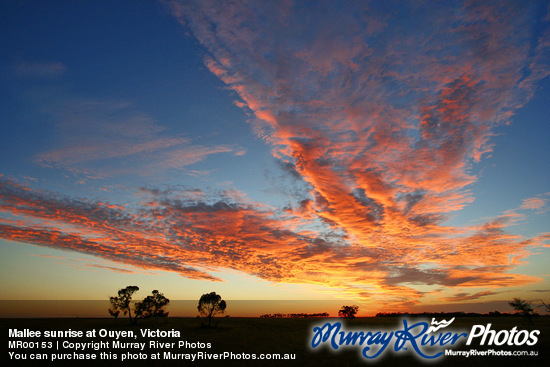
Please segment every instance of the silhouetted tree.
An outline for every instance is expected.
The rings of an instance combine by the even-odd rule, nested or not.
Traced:
[[[136,324],[139,319],[143,319],[151,317],[165,317],[169,315],[164,308],[171,302],[164,295],[156,290],[153,291],[151,296],[148,296],[141,301],[134,302],[131,297],[140,289],[136,286],[127,286],[127,287],[119,290],[117,297],[110,297],[110,302],[111,306],[108,310],[113,317],[117,318],[121,311],[124,315],[128,314],[131,323]],[[132,318],[132,307],[134,310],[134,315]]]
[[[514,298],[513,301],[508,302],[510,306],[514,308],[519,314],[523,315],[526,320],[531,324],[533,324],[532,317],[536,315],[536,313],[533,309],[531,305],[531,302],[526,301],[519,298]]]
[[[339,317],[350,318],[355,318],[356,313],[357,314],[359,307],[355,305],[351,306],[341,306],[343,307],[339,310],[338,315]]]
[[[545,308],[546,312],[549,312],[550,314],[550,305],[545,303],[541,298],[540,302],[541,301],[543,307]]]
[[[208,327],[212,326],[211,325],[212,319],[215,315],[219,313],[223,314],[227,306],[225,301],[221,297],[214,292],[210,292],[212,293],[203,294],[200,299],[197,308],[200,314],[208,320]]]
[[[170,302],[170,300],[157,290],[153,290],[152,295],[148,296],[142,301],[136,303],[135,308],[135,318],[165,317],[168,317],[168,312],[164,309]]]
[[[132,298],[133,294],[139,290],[139,287],[135,286],[126,286],[128,287],[118,290],[118,297],[110,297],[110,302],[111,306],[108,310],[113,317],[117,318],[121,311],[122,311],[124,315],[128,314],[131,323],[136,323],[132,317],[131,308]]]

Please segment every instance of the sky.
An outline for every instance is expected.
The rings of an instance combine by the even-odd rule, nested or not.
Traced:
[[[550,40],[550,9],[547,1],[383,1],[135,1],[22,1],[3,1],[0,6],[0,224],[0,300],[102,300],[128,285],[138,285],[144,293],[156,288],[172,299],[195,299],[213,290],[230,300],[334,300],[358,304],[362,313],[446,308],[509,311],[505,301],[515,298],[550,301],[550,184]]]

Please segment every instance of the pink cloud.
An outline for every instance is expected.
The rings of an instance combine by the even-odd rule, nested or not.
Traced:
[[[450,288],[481,287],[493,288],[514,286],[536,282],[538,278],[511,272],[527,254],[526,247],[540,245],[537,239],[526,240],[505,232],[506,221],[493,221],[477,228],[462,229],[463,234],[454,238],[408,236],[404,233],[389,235],[378,231],[376,213],[372,213],[371,225],[366,229],[351,234],[311,230],[317,219],[306,220],[293,214],[281,214],[275,209],[250,200],[240,192],[222,191],[215,195],[197,191],[142,189],[143,205],[133,208],[96,201],[84,201],[56,194],[36,191],[9,181],[0,181],[0,237],[10,240],[83,253],[119,263],[146,269],[176,272],[187,278],[216,281],[222,280],[209,273],[226,269],[236,270],[273,282],[314,284],[340,290],[351,297],[365,298],[373,302],[391,301],[403,305],[420,302],[424,294],[415,289],[416,285],[438,285]],[[371,238],[370,246],[356,242],[356,238]],[[8,220],[9,216],[21,218],[17,223]]]
[[[545,193],[547,194],[537,196],[532,198],[524,199],[520,208],[522,209],[533,210],[541,211],[545,209],[548,205],[548,201],[547,196],[548,198],[549,193]]]
[[[285,211],[304,221],[318,220],[329,230],[345,233],[347,243],[369,249],[381,247],[394,256],[404,255],[414,268],[425,262],[441,271],[406,272],[412,279],[447,284],[502,286],[536,281],[534,277],[507,274],[529,254],[528,247],[541,244],[537,239],[526,240],[506,232],[505,228],[519,218],[512,212],[476,227],[454,228],[442,224],[451,213],[461,210],[475,199],[468,187],[478,179],[470,168],[491,152],[494,126],[509,122],[515,111],[530,101],[539,80],[549,73],[543,57],[549,50],[543,37],[533,42],[530,25],[536,17],[528,5],[516,3],[459,3],[452,7],[400,4],[389,11],[379,3],[354,4],[344,7],[322,3],[306,7],[292,6],[275,9],[260,2],[239,1],[228,4],[172,1],[175,16],[190,30],[206,49],[205,66],[241,97],[238,105],[251,114],[255,131],[273,147],[273,155],[290,174],[303,182],[308,191]],[[383,270],[379,279],[394,282],[406,279]],[[383,14],[371,27],[374,18],[364,14]],[[532,201],[523,205],[541,205]]]
[[[221,280],[210,273],[222,269],[235,269],[269,281],[322,285],[349,295],[408,306],[418,304],[424,295],[418,286],[460,289],[449,301],[467,301],[493,294],[495,289],[539,282],[538,277],[514,273],[535,247],[544,246],[547,234],[526,238],[509,232],[509,226],[523,217],[514,211],[467,226],[453,227],[444,221],[476,199],[469,186],[478,180],[472,167],[491,152],[495,126],[510,122],[511,116],[531,98],[539,80],[549,74],[544,62],[549,43],[542,37],[533,40],[533,22],[541,20],[525,2],[463,2],[451,6],[405,3],[395,6],[381,2],[339,4],[315,2],[306,7],[295,4],[237,0],[231,2],[209,1],[170,1],[174,14],[205,48],[205,66],[239,96],[235,104],[248,112],[254,132],[272,146],[273,158],[300,189],[284,208],[275,208],[247,199],[242,193],[141,189],[142,205],[112,206],[105,202],[79,200],[62,195],[40,192],[5,180],[0,182],[2,219],[0,235],[6,239],[85,253],[122,263],[149,269],[172,271],[193,279]],[[147,174],[163,169],[187,167],[217,153],[244,154],[243,148],[223,145],[206,146],[181,137],[168,137],[166,129],[125,102],[82,101],[53,109],[63,133],[78,139],[78,144],[63,145],[36,157],[44,163],[73,170],[106,171],[98,161],[135,159],[140,162],[125,171],[115,166],[110,172],[134,173],[137,167]],[[543,197],[525,200],[522,209],[541,209]],[[462,292],[464,288],[487,288],[475,294]],[[200,175],[208,172],[190,169],[189,174]],[[145,153],[150,161],[145,164],[138,158]]]

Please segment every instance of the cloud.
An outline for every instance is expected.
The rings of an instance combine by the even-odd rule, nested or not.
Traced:
[[[546,212],[548,209],[548,198],[550,195],[550,193],[545,193],[532,198],[524,199],[520,208],[526,210],[533,210],[540,214]]]
[[[30,62],[22,61],[15,65],[13,69],[14,74],[18,77],[26,78],[47,79],[58,77],[62,75],[66,72],[67,68],[63,63],[57,62],[51,62],[47,63],[41,62]]]
[[[132,274],[137,272],[127,269],[112,266],[108,266],[97,263],[88,263],[84,266],[87,268],[97,268],[110,270],[119,273],[130,273]],[[41,257],[49,259],[53,259],[60,260],[64,263],[77,263],[80,261],[88,261],[85,259],[72,260],[64,256],[57,256],[40,254],[40,255],[36,254],[32,254],[29,256]]]
[[[172,187],[167,189],[144,188],[140,190],[141,205],[115,205],[105,202],[76,199],[54,193],[37,191],[8,180],[1,180],[0,185],[0,238],[81,253],[144,269],[170,271],[192,279],[220,281],[212,272],[227,270],[236,270],[276,283],[313,284],[339,290],[350,297],[367,298],[372,302],[393,301],[403,305],[418,302],[425,294],[415,289],[417,285],[456,287],[507,287],[537,282],[538,278],[510,272],[526,254],[526,246],[537,245],[536,240],[525,240],[504,232],[506,221],[498,221],[469,229],[469,234],[452,238],[408,238],[408,242],[400,242],[394,237],[379,238],[375,246],[364,246],[351,240],[345,231],[327,230],[327,225],[314,219],[306,221],[300,216],[286,213],[252,201],[239,192],[225,191],[207,193],[201,190]]]
[[[404,306],[418,304],[424,295],[422,288],[441,287],[461,289],[452,300],[473,300],[502,288],[540,282],[539,278],[514,272],[534,247],[543,246],[549,234],[526,238],[507,231],[522,216],[513,211],[463,227],[450,226],[445,220],[475,200],[470,187],[477,179],[473,167],[491,152],[495,126],[510,122],[514,113],[531,99],[539,81],[549,73],[544,61],[549,46],[542,32],[531,26],[545,18],[531,2],[467,2],[435,4],[394,2],[313,2],[306,6],[289,2],[233,1],[169,1],[173,13],[205,49],[204,65],[239,96],[235,104],[250,114],[252,130],[270,146],[282,171],[302,185],[302,191],[279,209],[249,200],[239,192],[141,189],[142,204],[115,205],[34,190],[6,180],[0,181],[2,221],[0,234],[3,238],[84,253],[143,268],[172,271],[193,279],[220,280],[210,273],[231,268],[273,282],[316,284],[350,297],[367,298],[372,302],[396,302]],[[56,106],[51,113],[58,117],[60,131],[78,140],[36,156],[43,164],[115,174],[185,167],[219,153],[242,154],[242,147],[201,145],[185,138],[170,136],[164,127],[126,103],[90,100]],[[101,164],[112,160],[130,167],[127,171]],[[540,208],[541,202],[532,199],[523,203],[523,209]],[[472,294],[461,291],[465,288],[488,289]]]
[[[122,268],[109,266],[105,266],[100,264],[88,264],[85,266],[92,268],[97,268],[110,270],[119,273],[126,273],[131,274],[135,273],[134,271]]]
[[[540,238],[524,240],[504,230],[521,216],[512,212],[478,226],[455,228],[444,225],[446,219],[476,199],[468,187],[477,180],[472,168],[493,150],[494,127],[510,122],[515,112],[530,100],[538,82],[548,75],[548,28],[534,30],[530,25],[544,20],[541,3],[493,2],[460,2],[455,4],[351,3],[318,2],[304,6],[288,3],[276,8],[262,2],[242,0],[229,3],[186,1],[170,1],[172,12],[205,48],[205,66],[239,96],[237,104],[251,114],[254,131],[273,147],[273,154],[285,172],[309,185],[308,198],[301,195],[286,210],[305,221],[316,218],[331,230],[343,233],[346,242],[365,248],[380,248],[411,261],[411,270],[400,268],[386,273],[386,283],[403,281],[452,284],[517,284],[533,281],[533,277],[505,274],[528,255],[527,247],[541,244]],[[524,202],[524,208],[543,205],[541,200]],[[428,269],[417,269],[422,262],[428,262]]]
[[[540,290],[531,290],[531,292],[544,293],[550,293],[550,289],[544,289]]]
[[[541,198],[528,198],[530,199],[525,199],[522,204],[521,209],[526,209],[533,210],[540,209],[546,205],[546,200],[545,200]]]
[[[205,65],[240,96],[242,106],[253,113],[259,134],[274,146],[274,155],[293,176],[299,176],[312,186],[310,198],[320,197],[326,202],[325,209],[318,212],[319,216],[345,230],[367,246],[373,222],[388,234],[400,227],[419,234],[443,221],[449,213],[460,210],[474,199],[466,187],[477,180],[469,168],[493,148],[490,142],[493,126],[508,121],[514,110],[525,104],[532,94],[533,84],[520,83],[526,70],[543,67],[535,61],[543,48],[535,43],[528,47],[530,10],[513,3],[510,7],[492,4],[464,4],[457,7],[405,5],[393,8],[394,16],[381,4],[339,6],[335,4],[320,3],[304,8],[288,5],[275,9],[259,2],[240,1],[227,4],[173,1],[173,12],[194,34],[207,50]]]
[[[42,257],[52,259],[65,260],[66,258],[62,256],[45,255],[41,254],[40,255],[36,254],[32,254],[29,256]]]
[[[474,294],[464,293],[458,293],[451,297],[447,297],[440,299],[445,302],[449,302],[453,303],[467,301],[475,300],[483,297],[491,295],[498,294],[499,293],[488,291],[482,291],[484,292],[479,292]]]
[[[148,176],[158,174],[170,169],[182,169],[202,161],[212,154],[227,153],[241,154],[242,148],[219,145],[210,146],[193,143],[191,139],[181,136],[174,136],[167,131],[166,127],[159,125],[156,120],[137,110],[131,103],[120,101],[116,102],[92,99],[84,100],[75,99],[64,102],[58,102],[46,108],[47,112],[54,116],[57,121],[57,133],[60,141],[55,148],[35,155],[35,162],[46,167],[68,170],[80,177],[95,178],[110,176],[133,175]]]

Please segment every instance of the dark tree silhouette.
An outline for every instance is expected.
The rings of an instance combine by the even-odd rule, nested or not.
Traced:
[[[518,314],[523,315],[526,320],[531,324],[533,324],[532,317],[536,315],[536,313],[532,307],[530,302],[523,300],[519,298],[514,298],[513,301],[508,302],[510,306],[514,308]]]
[[[355,318],[356,313],[357,314],[359,307],[355,305],[351,306],[341,306],[343,307],[339,310],[338,315],[339,317],[350,318]]]
[[[170,302],[170,300],[157,290],[153,290],[152,295],[148,296],[142,301],[136,303],[135,308],[135,318],[165,317],[168,317],[168,312],[164,309]]]
[[[139,290],[139,287],[135,286],[128,286],[118,291],[118,296],[114,297],[110,297],[110,302],[111,306],[108,310],[113,317],[117,318],[121,311],[122,311],[124,315],[128,314],[131,324],[136,322],[132,317],[131,308],[132,298],[133,294]]]
[[[124,315],[128,314],[131,323],[136,325],[138,320],[153,317],[167,317],[168,315],[164,308],[169,304],[170,300],[157,290],[153,290],[152,295],[146,297],[141,301],[132,301],[132,295],[140,289],[136,286],[127,286],[127,287],[119,290],[117,297],[110,297],[110,302],[111,306],[108,310],[113,317],[117,318],[121,311]],[[132,318],[132,307],[134,310],[134,315]]]
[[[217,313],[223,314],[227,306],[225,301],[220,298],[222,297],[214,292],[210,292],[212,293],[203,294],[200,299],[197,308],[200,314],[208,320],[208,327],[212,326],[211,325],[212,319]]]
[[[550,305],[545,303],[541,298],[542,307],[545,308],[546,312],[549,312],[550,314]]]

